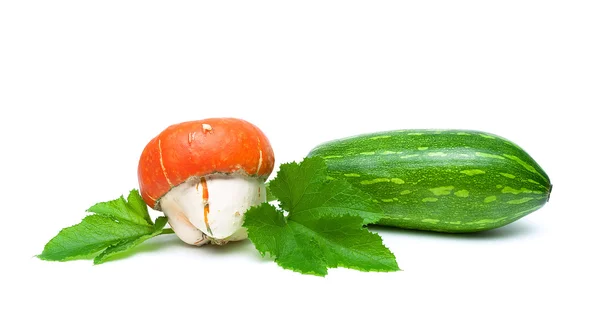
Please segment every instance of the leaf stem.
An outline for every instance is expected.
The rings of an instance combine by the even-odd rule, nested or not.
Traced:
[[[173,234],[174,232],[172,228],[166,228],[162,230],[161,235],[166,234]]]

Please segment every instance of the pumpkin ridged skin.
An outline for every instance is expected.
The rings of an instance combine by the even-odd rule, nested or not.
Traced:
[[[396,130],[355,136],[323,143],[310,151],[309,157],[321,157],[325,159],[330,177],[345,179],[360,189],[370,194],[381,206],[385,215],[377,224],[403,228],[442,232],[476,232],[504,226],[540,208],[548,201],[551,189],[551,183],[546,173],[522,148],[504,138],[484,132],[464,130]]]
[[[142,152],[138,167],[138,178],[142,197],[149,206],[160,211],[159,199],[163,196],[172,188],[184,182],[191,177],[200,177],[219,173],[226,174],[237,173],[266,180],[274,168],[274,154],[269,141],[262,131],[254,125],[244,120],[233,118],[210,118],[205,120],[189,121],[169,126],[149,142]]]

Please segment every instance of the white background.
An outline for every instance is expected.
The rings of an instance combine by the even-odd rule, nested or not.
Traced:
[[[193,1],[3,1],[0,5],[0,125],[2,199],[1,274],[2,324],[129,324],[337,323],[410,324],[539,324],[550,321],[566,324],[598,324],[598,246],[598,118],[591,115],[600,107],[600,7],[596,1]],[[144,145],[165,127],[176,122],[221,116],[242,117],[259,126],[271,140],[278,163],[301,159],[312,147],[323,141],[364,132],[410,128],[461,128],[488,131],[512,140],[527,150],[549,174],[554,186],[551,201],[540,210],[502,229],[473,235],[457,236],[374,228],[397,257],[402,273],[365,273],[337,268],[324,278],[296,274],[260,257],[249,241],[222,247],[193,248],[168,235],[145,242],[133,255],[95,267],[89,260],[60,263],[38,261],[34,256],[62,228],[79,222],[90,205],[115,198],[137,186],[137,161]]]

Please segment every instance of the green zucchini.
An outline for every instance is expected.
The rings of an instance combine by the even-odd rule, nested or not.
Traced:
[[[403,228],[443,232],[475,232],[504,226],[540,208],[548,201],[552,187],[548,176],[538,164],[519,146],[499,136],[478,131],[458,130],[398,130],[354,136],[324,143],[311,150],[308,157],[323,157],[328,167],[328,176],[337,179],[345,179],[373,197],[374,202],[380,204],[384,213],[378,224]]]

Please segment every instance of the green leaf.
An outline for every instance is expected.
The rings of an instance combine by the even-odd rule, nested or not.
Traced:
[[[62,230],[46,244],[43,251],[38,257],[44,260],[63,261],[86,257],[99,252],[110,246],[126,240],[133,240],[140,237],[154,232],[154,227],[151,225],[142,225],[100,215],[91,215],[84,218],[81,223]]]
[[[302,161],[301,165],[295,162],[282,164],[276,178],[269,182],[269,188],[273,195],[279,199],[281,208],[288,211],[292,211],[295,207],[303,198],[305,194],[308,194],[308,198],[314,197],[315,194],[319,194],[319,188],[327,181],[325,171],[326,167],[322,159],[314,158],[307,158]]]
[[[263,203],[262,205],[254,207],[246,212],[244,225],[247,229],[251,240],[261,255],[265,256],[267,254],[273,256],[278,264],[284,268],[307,274],[324,275],[328,273],[325,265],[323,256],[316,241],[312,241],[301,234],[296,238],[292,228],[289,227],[283,215],[283,213],[267,203]]]
[[[153,225],[147,209],[146,205],[137,190],[131,190],[126,202],[123,196],[111,201],[98,203],[89,208],[88,211],[96,214],[142,225]]]
[[[370,196],[360,191],[344,180],[331,180],[326,177],[326,166],[322,158],[308,158],[299,163],[282,164],[276,178],[269,183],[269,191],[280,203],[282,211],[267,203],[253,207],[246,212],[244,225],[247,229],[249,238],[261,254],[271,256],[281,267],[306,274],[326,276],[328,268],[343,267],[366,271],[394,271],[399,270],[395,257],[389,249],[383,245],[382,239],[376,234],[369,232],[364,225],[379,219],[381,212],[380,207],[374,204]],[[283,210],[288,210],[287,218]]]
[[[133,211],[135,211],[136,215],[143,217],[147,223],[152,224],[152,221],[148,211],[148,207],[139,193],[136,189],[130,190],[127,200],[129,205]]]
[[[168,218],[164,216],[160,216],[162,217],[157,217],[156,221],[155,219],[154,228],[155,232],[158,231],[160,232],[165,226],[167,224]]]
[[[84,218],[79,224],[63,229],[45,245],[43,252],[37,256],[41,259],[55,261],[64,261],[83,258],[89,258],[95,256],[94,263],[100,264],[116,254],[124,252],[138,245],[148,239],[164,233],[163,229],[167,222],[167,217],[157,217],[155,224],[151,220],[146,206],[137,190],[132,190],[129,195],[127,201],[122,196],[118,199],[93,205],[87,211],[95,213]]]
[[[167,219],[166,217],[158,217],[155,223],[154,230],[151,234],[144,235],[134,239],[124,240],[116,243],[110,246],[94,258],[94,264],[100,264],[104,262],[114,256],[127,251],[131,249],[145,241],[156,236],[160,235],[164,226],[166,225]]]
[[[272,192],[270,188],[270,182],[267,182],[265,186],[266,188],[267,198],[267,202],[269,202],[277,200],[277,198]]]
[[[270,254],[281,267],[302,273],[323,276],[327,274],[327,269],[340,266],[365,271],[395,271],[399,269],[394,256],[382,243],[381,238],[376,234],[371,233],[364,227],[362,218],[348,215],[342,216],[324,215],[320,216],[306,215],[296,221],[291,214],[287,220],[282,212],[266,202],[245,212],[245,224],[249,237],[261,255]]]
[[[328,267],[343,267],[366,271],[395,271],[399,270],[395,257],[389,249],[384,246],[380,236],[370,232],[363,226],[361,217],[350,215],[337,216],[331,215],[321,215],[323,216],[290,220],[290,224],[296,233],[304,233],[317,241],[320,246],[324,248],[325,256]]]
[[[295,218],[301,218],[305,216],[317,216],[325,214],[339,215],[348,214],[360,216],[365,224],[373,223],[382,217],[382,211],[380,206],[373,202],[370,195],[354,187],[345,180],[329,180],[326,175],[326,165],[322,157],[305,158],[301,164],[289,163],[281,165],[276,178],[269,182],[269,192],[279,199],[281,208],[294,214]]]

